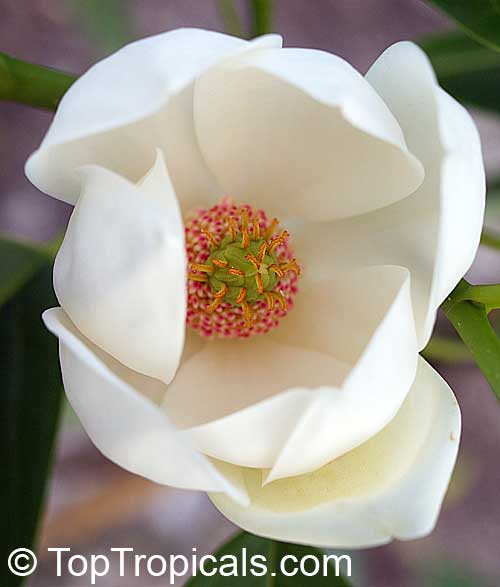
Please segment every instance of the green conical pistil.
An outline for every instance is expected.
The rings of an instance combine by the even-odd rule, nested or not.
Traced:
[[[269,271],[269,267],[274,265],[279,267],[279,263],[274,253],[266,253],[259,263],[257,268],[255,263],[248,259],[248,255],[257,261],[262,245],[268,242],[263,238],[250,240],[246,249],[243,245],[243,235],[239,234],[233,242],[230,236],[225,237],[217,248],[213,250],[206,264],[212,264],[214,259],[228,265],[224,267],[216,267],[215,271],[208,276],[208,282],[214,294],[222,289],[225,284],[228,288],[224,299],[235,305],[239,305],[237,301],[243,287],[246,291],[245,299],[249,304],[259,300],[265,300],[264,292],[272,292],[277,286],[279,278],[273,270]],[[258,275],[260,275],[263,291],[259,293],[259,280]],[[241,275],[231,273],[230,268],[240,272]]]

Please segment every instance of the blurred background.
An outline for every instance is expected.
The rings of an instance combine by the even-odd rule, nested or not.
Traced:
[[[39,569],[29,584],[33,587],[64,587],[88,585],[88,579],[71,577],[55,578],[55,564],[47,558],[46,547],[67,546],[80,555],[107,553],[111,547],[133,547],[138,554],[189,554],[195,545],[200,553],[212,551],[236,530],[216,512],[204,494],[160,487],[117,468],[96,451],[68,408],[64,407],[47,510],[42,527]],[[500,585],[500,472],[498,453],[500,442],[500,406],[474,364],[464,361],[459,364],[434,363],[456,392],[463,410],[464,430],[459,462],[436,531],[426,539],[353,553],[354,586],[378,587],[477,587]],[[86,70],[91,64],[131,40],[182,26],[225,29],[215,0],[11,0],[0,0],[0,49],[16,57],[79,74]],[[416,39],[454,27],[447,19],[420,0],[275,0],[273,28],[284,36],[286,46],[316,47],[339,54],[364,73],[372,62],[388,45],[403,39]],[[24,160],[38,145],[51,120],[53,114],[18,105],[0,102],[0,233],[35,241],[47,241],[64,230],[71,208],[36,191],[23,175]],[[492,114],[474,112],[482,137],[488,176],[493,178],[500,169],[500,124]],[[469,276],[472,282],[499,281],[500,255],[482,247]],[[165,579],[148,577],[134,579],[131,573],[124,579],[111,575],[99,581],[99,585],[114,587],[147,587],[167,584]],[[488,223],[495,226],[500,218],[498,207],[493,201],[488,207]],[[449,326],[439,323],[438,331],[450,334]],[[244,14],[246,2],[239,3]]]

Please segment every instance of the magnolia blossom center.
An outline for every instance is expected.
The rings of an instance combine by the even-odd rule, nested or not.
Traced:
[[[289,244],[289,233],[285,230],[280,230],[277,218],[269,221],[264,211],[254,209],[248,205],[239,206],[227,197],[209,209],[198,209],[189,214],[185,224],[187,256],[189,263],[187,325],[196,330],[205,338],[247,338],[255,334],[263,334],[276,327],[292,308],[297,290],[297,281],[300,269]]]

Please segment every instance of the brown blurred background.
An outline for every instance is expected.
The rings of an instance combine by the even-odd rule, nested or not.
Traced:
[[[199,552],[210,552],[235,530],[215,510],[203,494],[160,487],[129,474],[104,459],[91,444],[68,408],[59,437],[56,465],[51,479],[49,507],[42,530],[39,569],[29,584],[33,587],[88,586],[89,578],[55,577],[55,563],[42,553],[49,546],[66,546],[83,555],[107,553],[111,547],[133,547],[137,554],[189,554],[195,545]],[[428,538],[355,553],[353,558],[354,584],[363,587],[461,587],[492,586],[500,584],[500,470],[497,462],[500,443],[500,407],[474,365],[437,366],[457,394],[463,411],[464,431],[459,461],[437,530]],[[223,30],[214,0],[0,0],[0,49],[16,57],[79,73],[129,40],[185,25]],[[274,29],[283,35],[287,46],[315,47],[338,53],[364,73],[373,60],[390,44],[402,39],[417,39],[452,25],[420,0],[275,0]],[[36,191],[23,176],[24,159],[37,147],[53,115],[14,104],[0,103],[0,232],[35,240],[48,240],[64,228],[71,208]],[[500,125],[491,116],[477,116],[484,147],[488,172],[500,171]],[[498,281],[500,262],[495,253],[482,250],[471,273],[472,281]],[[97,583],[106,587],[143,587],[167,585],[165,578],[135,577],[130,573],[125,579],[110,575]]]

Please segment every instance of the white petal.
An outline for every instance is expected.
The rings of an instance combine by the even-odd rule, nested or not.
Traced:
[[[281,480],[262,486],[265,472],[254,469],[244,469],[245,480],[251,503],[249,507],[240,506],[222,494],[211,494],[211,500],[234,523],[255,534],[285,541],[337,548],[370,547],[386,543],[395,538],[406,540],[426,536],[434,527],[456,458],[461,427],[459,406],[445,381],[421,358],[416,380],[399,413],[380,433],[358,448],[311,474]]]
[[[94,343],[130,368],[168,383],[174,375],[180,360],[184,339],[186,304],[186,263],[183,227],[175,195],[160,153],[155,164],[140,186],[135,186],[123,178],[103,168],[93,167],[86,169],[82,194],[70,220],[64,240],[56,259],[54,271],[54,286],[60,304],[82,333]]]
[[[465,109],[439,87],[427,57],[415,44],[405,42],[396,44],[385,51],[368,72],[367,78],[383,98],[400,123],[409,147],[425,165],[426,179],[418,191],[388,214],[387,223],[382,216],[361,220],[364,230],[364,242],[369,243],[370,262],[402,264],[410,269],[414,286],[415,311],[422,349],[429,339],[438,307],[472,263],[478,246],[483,222],[485,195],[485,180],[479,135],[472,119]],[[353,229],[351,244],[360,233]],[[373,241],[369,233],[372,229],[375,233]]]
[[[200,451],[215,458],[249,466],[271,465],[313,397],[314,392],[304,386],[318,386],[337,383],[347,368],[328,355],[276,343],[267,337],[242,342],[228,341],[212,341],[200,352],[181,366],[165,397],[163,408],[176,425],[186,429]]]
[[[184,488],[226,492],[243,505],[247,502],[246,492],[237,472],[231,471],[225,476],[223,467],[217,468],[205,457],[196,451],[185,434],[180,434],[158,406],[167,386],[159,381],[146,377],[123,366],[83,337],[61,308],[55,308],[45,312],[43,316],[46,326],[60,339],[60,358],[64,385],[69,400],[94,444],[105,456],[131,472],[141,475],[158,483]]]
[[[193,81],[205,68],[228,55],[254,48],[281,46],[281,37],[270,35],[248,42],[222,34],[198,29],[178,29],[132,43],[95,65],[74,83],[61,102],[51,127],[38,151],[33,154],[27,163],[26,172],[30,180],[43,191],[70,203],[75,203],[79,195],[80,176],[75,171],[84,164],[96,164],[108,168],[136,182],[153,164],[156,146],[163,149],[174,184],[184,210],[199,204],[220,193],[216,183],[207,168],[197,146],[192,117]]]
[[[421,164],[407,149],[400,127],[382,100],[360,74],[339,57],[323,52],[304,49],[270,49],[248,53],[224,61],[207,70],[196,82],[194,101],[195,128],[204,157],[225,192],[236,198],[263,208],[282,217],[295,215],[317,220],[349,216],[376,209],[398,200],[413,192],[421,184],[423,173]]]
[[[410,299],[408,272],[398,267],[379,267],[353,274],[339,275],[330,283],[322,282],[310,291],[304,291],[297,296],[297,305],[273,335],[242,342],[228,341],[211,342],[180,368],[164,400],[163,407],[176,424],[187,429],[201,451],[215,458],[249,467],[273,467],[269,479],[304,473],[315,469],[367,440],[393,418],[411,387],[415,374],[417,357],[416,342]]]
[[[424,183],[413,195],[389,207],[354,218],[335,222],[303,226],[302,234],[297,226],[294,231],[294,239],[313,273],[324,273],[326,250],[330,269],[386,263],[404,266],[410,270],[414,311],[419,338],[419,348],[424,348],[430,337],[438,307],[471,265],[477,249],[483,222],[485,191],[484,173],[478,132],[468,112],[439,87],[427,57],[416,45],[405,42],[389,47],[366,75],[392,110],[402,127],[409,147],[423,162],[426,174]]]

